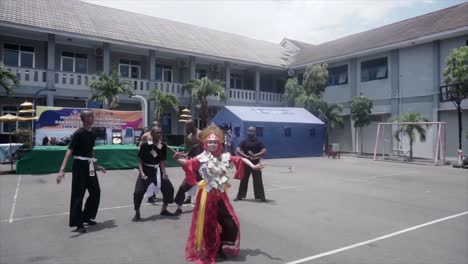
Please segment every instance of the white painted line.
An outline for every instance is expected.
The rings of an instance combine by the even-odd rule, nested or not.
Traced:
[[[419,225],[409,228],[405,229],[386,235],[358,243],[341,248],[326,252],[294,261],[285,264],[297,264],[316,259],[320,258],[334,254],[348,250],[365,245],[381,240],[385,239],[405,233],[411,231],[427,226],[434,224],[454,218],[468,214],[468,211],[453,215],[443,218],[439,219]]]
[[[65,212],[61,213],[52,214],[33,216],[29,217],[17,218],[13,219],[11,215],[9,220],[4,220],[0,221],[0,223],[3,222],[7,222],[11,223],[14,221],[27,220],[34,219],[38,219],[43,218],[56,216],[67,215],[70,213],[69,212]],[[116,209],[132,207],[135,205],[131,204],[133,205],[128,205],[118,206],[106,208],[101,208],[97,211],[100,211]],[[194,207],[194,205],[190,204],[185,204],[182,206],[190,207]],[[149,206],[154,204],[143,204],[140,206]],[[175,205],[171,205],[173,206],[168,206],[171,207],[175,207]]]
[[[270,184],[271,186],[279,188],[285,187],[285,186],[274,184]]]
[[[18,180],[15,193],[14,195],[13,202],[11,210],[9,219],[9,223],[11,223],[13,222],[13,218],[16,204],[16,202],[18,195],[19,189],[21,178],[21,173],[18,178]]]
[[[52,214],[42,215],[27,217],[11,219],[10,220],[9,222],[11,223],[14,221],[26,220],[43,218],[56,216],[67,215],[70,213],[68,212],[62,212],[64,213],[60,213]],[[126,205],[124,206],[120,206],[105,208],[101,208],[97,211],[101,211],[115,209],[132,207],[135,205]],[[0,222],[5,222],[8,220],[4,220]],[[143,204],[142,205],[143,207]]]
[[[371,178],[388,177],[395,176],[403,176],[411,174],[416,174],[419,172],[415,171],[408,171],[404,172],[398,172],[385,174],[381,175],[374,176],[368,177]]]
[[[298,186],[288,186],[284,187],[281,187],[270,189],[265,190],[269,192],[270,191],[282,190],[289,189],[299,188],[298,187]]]

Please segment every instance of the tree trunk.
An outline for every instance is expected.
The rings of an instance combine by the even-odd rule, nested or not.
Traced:
[[[409,160],[412,161],[413,159],[413,140],[410,139],[410,143],[409,141],[410,145],[410,155]]]
[[[355,132],[354,136],[355,144],[354,143],[355,152],[357,153],[359,152],[358,148],[358,144],[357,139],[358,139],[357,135],[357,131],[358,131],[357,127],[354,127]]]
[[[362,156],[363,152],[363,138],[362,127],[360,127],[359,130],[360,131],[359,133],[360,139],[360,143],[359,141],[360,145],[360,153]]]
[[[113,103],[113,100],[111,98],[107,98],[107,104],[106,108],[110,110]]]
[[[201,103],[200,108],[201,106],[200,113],[200,129],[202,129],[206,127],[207,125],[207,118],[208,106],[204,99]]]
[[[328,155],[330,151],[329,144],[329,129],[327,126],[325,130],[326,131],[325,140],[325,153]]]

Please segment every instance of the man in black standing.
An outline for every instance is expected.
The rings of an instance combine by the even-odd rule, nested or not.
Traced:
[[[255,165],[259,163],[262,156],[266,153],[266,149],[263,144],[256,136],[256,128],[252,126],[248,128],[248,136],[246,140],[241,141],[239,145],[236,150],[239,155],[248,159]],[[248,166],[244,166],[244,178],[241,180],[237,196],[233,201],[239,201],[246,197],[248,186],[249,178],[252,173],[254,189],[254,195],[255,199],[258,199],[265,203],[266,201],[262,179],[262,174],[261,170],[257,171],[254,170]]]
[[[83,123],[83,127],[79,128],[73,135],[72,139],[64,158],[56,180],[58,185],[64,179],[65,175],[65,169],[69,158],[72,154],[74,157],[72,172],[72,185],[70,209],[69,223],[70,227],[77,227],[74,231],[85,234],[86,230],[83,223],[94,225],[97,223],[91,219],[95,219],[98,209],[100,201],[100,188],[98,178],[96,173],[96,169],[106,173],[105,169],[97,164],[96,161],[93,148],[95,144],[96,135],[92,129],[94,121],[94,113],[89,110],[83,110],[80,115],[81,119]],[[82,206],[83,199],[86,190],[88,190],[89,196],[87,199],[83,211]]]
[[[138,152],[138,156],[139,174],[135,185],[134,194],[134,203],[135,215],[132,221],[136,222],[141,221],[140,208],[143,197],[149,185],[152,183],[161,190],[163,197],[163,204],[160,215],[173,216],[175,215],[168,211],[167,208],[168,204],[173,203],[174,197],[174,188],[168,177],[165,164],[168,146],[162,141],[161,128],[158,126],[152,126],[150,133],[151,133],[151,140],[148,140],[141,145]]]

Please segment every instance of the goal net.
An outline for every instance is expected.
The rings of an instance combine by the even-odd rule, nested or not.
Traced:
[[[445,162],[446,154],[446,122],[394,122],[392,123],[379,123],[377,129],[374,150],[374,160],[384,160],[388,159],[393,160],[400,160],[409,161],[412,153],[413,158],[420,158],[433,160],[434,164],[438,165]],[[407,134],[401,132],[402,128],[409,125],[418,125],[424,128],[426,132],[426,140],[421,142],[420,137],[416,130],[414,130],[414,140],[411,147],[410,141]]]

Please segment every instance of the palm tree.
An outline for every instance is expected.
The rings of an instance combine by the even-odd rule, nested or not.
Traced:
[[[201,126],[202,128],[206,126],[208,117],[208,103],[207,96],[219,96],[220,101],[226,102],[226,97],[224,91],[223,83],[217,80],[213,81],[208,79],[207,77],[202,77],[204,78],[191,80],[182,87],[183,91],[187,91],[190,92],[196,103],[197,100],[200,104],[200,112]]]
[[[395,137],[397,141],[401,141],[400,135],[405,135],[408,137],[410,146],[410,154],[409,161],[413,160],[413,144],[416,138],[416,133],[418,134],[421,142],[425,142],[426,138],[426,130],[423,125],[415,124],[402,124],[399,128],[395,133]],[[413,112],[407,112],[402,115],[394,119],[395,121],[402,122],[429,122],[422,114]],[[426,124],[426,129],[428,126]]]
[[[154,115],[154,120],[156,120],[160,121],[163,113],[164,111],[173,110],[177,115],[179,108],[179,106],[177,100],[174,95],[170,94],[165,94],[159,90],[155,89],[150,92],[149,98],[148,96],[148,101],[154,101],[156,106],[155,108]]]
[[[0,85],[5,91],[7,95],[10,94],[13,89],[13,86],[18,84],[19,83],[14,73],[13,73],[6,69],[7,68],[3,65],[5,64],[0,63]]]
[[[98,73],[99,80],[93,80],[89,85],[92,91],[92,96],[91,94],[90,100],[102,100],[106,102],[109,109],[114,108],[118,105],[119,99],[119,95],[123,94],[126,95],[132,95],[133,91],[131,88],[131,83],[126,80],[121,80],[118,74],[114,71],[111,75],[107,75],[103,73]]]
[[[318,104],[317,112],[318,110],[318,116],[325,124],[326,131],[325,144],[325,150],[328,155],[329,148],[329,138],[331,130],[339,126],[343,126],[343,119],[341,115],[343,110],[343,106],[339,104],[329,104],[323,101]]]

